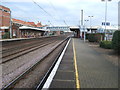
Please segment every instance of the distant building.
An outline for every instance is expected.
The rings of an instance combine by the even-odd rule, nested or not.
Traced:
[[[47,29],[49,29],[51,31],[70,31],[70,30],[69,26],[55,26],[49,27],[48,25]]]
[[[118,27],[116,26],[106,26],[106,33],[111,34],[113,34],[117,29],[118,31]],[[97,28],[97,32],[100,33],[104,33],[105,31],[105,26],[101,26]]]
[[[49,26],[51,27],[47,26],[46,29],[53,35],[60,35],[64,33],[65,32],[71,31],[70,30],[69,26]]]

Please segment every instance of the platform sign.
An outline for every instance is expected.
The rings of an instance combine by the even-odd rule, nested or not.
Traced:
[[[106,26],[110,26],[110,22],[106,22]],[[102,25],[105,26],[105,22],[102,22]]]

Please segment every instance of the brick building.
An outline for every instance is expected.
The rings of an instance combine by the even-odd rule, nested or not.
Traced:
[[[43,35],[44,31],[41,29],[36,27],[42,27],[42,24],[40,23],[36,24],[33,22],[28,22],[13,18],[11,18],[11,10],[8,8],[4,6],[0,5],[0,39],[5,38],[10,38],[10,26],[12,31],[11,34],[12,34],[12,38],[24,38],[29,36],[36,37]],[[24,26],[28,27],[28,29],[24,28],[20,29],[20,27],[23,27]]]
[[[1,36],[8,32],[10,28],[10,22],[11,15],[10,11],[11,13],[10,9],[1,5],[0,6],[0,38],[3,38]]]
[[[12,18],[12,27],[13,37],[16,38],[24,38],[35,37],[33,38],[37,37],[41,37],[44,33],[44,30],[36,27],[38,27],[38,24],[36,24],[33,22],[27,22],[17,19]],[[42,23],[40,26],[42,27]]]

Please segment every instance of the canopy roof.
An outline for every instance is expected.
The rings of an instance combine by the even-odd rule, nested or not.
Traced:
[[[8,29],[10,28],[6,26],[2,26],[1,28],[0,26],[0,29]]]
[[[27,29],[40,31],[47,31],[44,29],[36,28],[34,27],[22,26],[23,27],[19,27],[19,29],[23,30]]]

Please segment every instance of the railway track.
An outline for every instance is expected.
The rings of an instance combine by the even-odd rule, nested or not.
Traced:
[[[57,47],[52,50],[47,56],[44,57],[40,61],[38,61],[36,63],[30,67],[28,69],[18,76],[18,77],[13,80],[1,89],[4,90],[4,89],[10,89],[10,88],[13,89],[16,84],[16,83],[23,79],[27,74],[30,73],[31,71],[33,71],[34,68],[36,68],[41,62],[44,61],[49,55],[52,54],[53,52],[55,52],[56,49],[59,48],[60,49],[52,64],[52,65],[50,65],[49,69],[47,69],[47,73],[44,74],[44,77],[43,76],[40,83],[39,86],[42,87],[45,81],[46,81],[46,79],[50,73],[56,62],[57,62],[57,60],[60,55],[63,49],[63,47],[65,46],[66,43],[67,43],[67,41],[68,41],[69,37],[60,42]],[[37,86],[37,89],[38,89],[38,86]],[[60,48],[60,47],[62,47]],[[61,48],[62,48],[62,49]],[[35,87],[36,88],[36,87]],[[40,89],[40,88],[39,89]]]
[[[9,52],[22,49],[23,48],[25,48],[31,46],[36,46],[34,45],[39,44],[47,40],[47,41],[51,39],[49,38],[43,38],[41,39],[42,38],[33,40],[31,38],[31,41],[27,41],[26,42],[24,41],[25,42],[21,41],[11,42],[13,43],[8,42],[8,44],[4,46],[4,42],[2,45],[2,51],[1,51],[5,57],[6,55],[6,53]],[[57,37],[52,37],[53,39]],[[14,42],[15,45],[13,45]],[[6,41],[5,43],[7,43]]]
[[[13,47],[12,50],[14,50],[14,52],[11,52],[11,49],[8,49],[5,51],[3,51],[3,55],[1,59],[2,59],[2,62],[0,63],[5,63],[9,61],[19,57],[26,54],[36,50],[43,47],[55,42],[57,42],[55,41],[59,38],[57,36],[56,38],[52,38],[53,39],[52,41],[50,40],[51,38],[48,39],[46,39],[46,43],[44,40],[38,41],[40,42],[36,41],[38,42],[32,44],[31,46],[30,43],[28,48],[28,43],[25,47],[24,45],[19,48],[17,46],[17,51],[15,48],[15,51]],[[8,54],[5,54],[5,52],[8,52]],[[10,54],[9,55],[9,53],[10,53]]]

